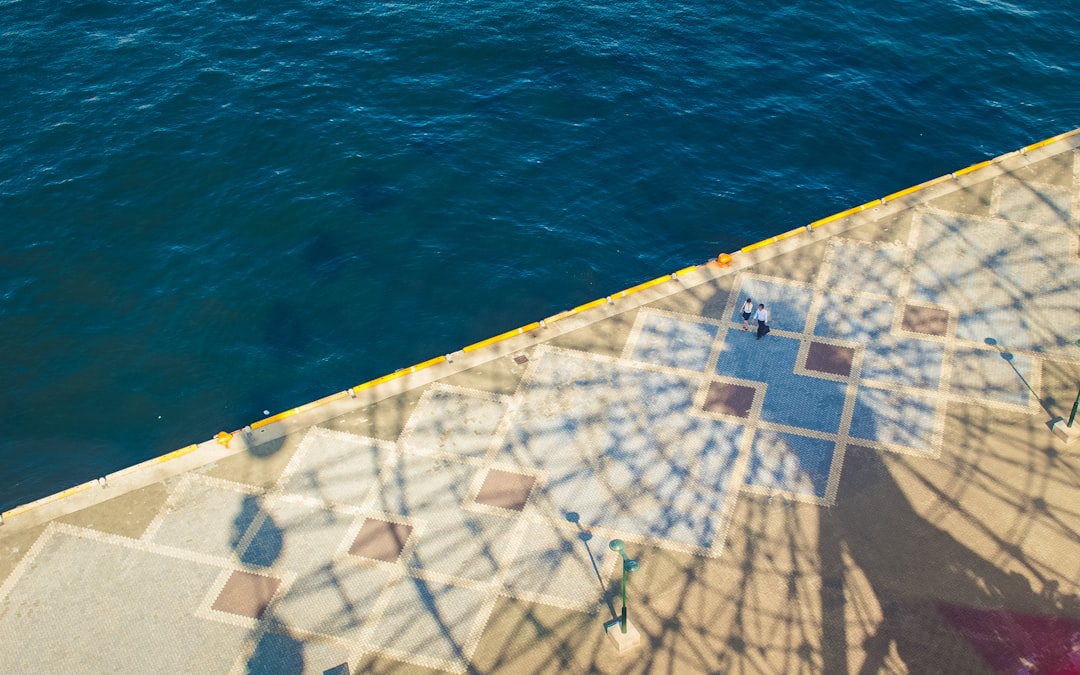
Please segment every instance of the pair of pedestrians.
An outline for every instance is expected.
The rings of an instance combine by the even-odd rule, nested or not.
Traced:
[[[748,330],[750,320],[752,316],[756,322],[757,330],[756,339],[760,340],[760,338],[769,332],[768,320],[769,316],[764,304],[760,302],[755,313],[752,299],[748,297],[745,301],[741,311],[744,322],[743,330]]]

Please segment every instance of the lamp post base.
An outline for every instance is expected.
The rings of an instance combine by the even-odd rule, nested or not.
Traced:
[[[619,622],[613,622],[614,625],[606,625],[605,629],[608,637],[615,645],[620,654],[631,650],[639,645],[641,641],[641,634],[631,622],[627,621],[627,631],[624,635],[621,630],[621,626]]]
[[[1080,423],[1075,423],[1070,427],[1064,418],[1057,418],[1051,422],[1051,429],[1056,436],[1063,441],[1066,445],[1070,445],[1080,437]]]

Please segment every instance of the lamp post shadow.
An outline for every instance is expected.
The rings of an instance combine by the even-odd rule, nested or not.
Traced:
[[[1050,419],[1049,423],[1052,427],[1053,422],[1062,418],[1052,411],[1047,403],[1035,390],[1016,366],[1014,362],[1015,358],[1014,354],[1001,346],[995,338],[991,337],[987,337],[984,341],[987,345],[997,347],[1000,357],[1007,362],[1017,376],[1038,402],[1041,408],[1049,415]]]
[[[604,582],[603,578],[589,543],[592,538],[592,534],[588,532],[580,522],[580,515],[576,512],[570,511],[565,514],[567,521],[577,525],[579,532],[578,537],[585,546],[592,567],[599,583],[601,589],[604,602],[608,609],[613,620],[619,619],[619,614],[615,611],[614,600],[614,596],[609,590]]]

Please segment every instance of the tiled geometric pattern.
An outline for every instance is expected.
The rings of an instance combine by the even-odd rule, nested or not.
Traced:
[[[235,614],[256,619],[260,618],[276,592],[281,583],[280,579],[238,570],[232,572],[224,587],[212,605],[214,610]]]
[[[942,337],[947,335],[949,320],[949,313],[941,309],[910,304],[906,304],[903,310],[902,329],[907,331]]]
[[[380,469],[380,485],[372,507],[385,512],[437,522],[451,517],[469,497],[470,482],[479,473],[476,465],[462,461],[409,454],[397,454]]]
[[[936,390],[939,385],[944,357],[944,347],[940,342],[887,335],[866,344],[861,372],[862,380],[887,385],[917,387],[929,390]]]
[[[950,383],[951,393],[970,398],[1027,406],[1032,403],[1032,386],[1037,385],[1034,363],[1030,356],[1011,353],[992,348],[965,347],[956,349],[953,358],[953,373]]]
[[[376,604],[388,585],[401,576],[386,566],[367,566],[347,563],[320,558],[318,565],[313,565],[312,570],[299,576],[285,594],[273,606],[274,617],[284,625],[309,633],[334,637],[339,640],[361,645],[361,632],[376,610]]]
[[[863,387],[858,390],[850,432],[852,438],[872,441],[929,454],[932,452],[934,425],[937,418],[937,408],[931,395]]]
[[[521,404],[499,455],[500,461],[542,471],[547,475],[543,485],[538,487],[537,508],[556,519],[569,512],[578,512],[582,522],[618,532],[642,533],[693,547],[709,548],[721,526],[723,505],[731,482],[740,429],[733,424],[702,418],[695,414],[694,395],[700,383],[697,376],[676,374],[616,360],[544,349],[532,361],[533,368],[518,392]]]
[[[811,342],[809,347],[806,362],[806,369],[846,377],[850,375],[855,354],[855,350],[851,348],[815,342]]]
[[[898,243],[883,245],[837,238],[831,241],[826,258],[829,272],[823,281],[824,287],[892,297],[901,286],[906,276],[905,268],[908,248]]]
[[[279,570],[286,570],[302,575],[313,572],[332,558],[349,538],[348,533],[357,518],[350,514],[320,507],[308,502],[277,498],[263,505],[263,518],[253,525],[254,533],[248,532],[250,542],[243,552],[243,561]]]
[[[765,382],[767,387],[762,406],[761,419],[767,422],[825,433],[835,433],[839,430],[846,392],[846,385],[838,382],[796,374],[795,368],[801,341],[773,334],[761,341],[755,341],[751,335],[737,329],[730,329],[725,350],[721,352],[716,368],[717,374],[737,377],[745,380]]]
[[[319,430],[307,435],[286,470],[287,481],[283,484],[283,491],[289,493],[307,494],[322,501],[346,504],[362,504],[376,485],[376,469],[388,455],[390,448],[384,443],[347,434]]]
[[[1010,221],[1023,222],[1050,227],[1068,227],[1070,224],[1072,196],[1068,190],[1048,185],[1040,185],[1033,197],[1033,187],[1017,180],[1001,180],[998,184],[999,189],[998,216]]]
[[[388,603],[380,617],[365,636],[365,641],[375,647],[413,659],[419,657],[441,663],[465,664],[464,647],[477,624],[483,625],[490,611],[485,593],[471,589],[418,578],[401,578],[388,590]]]
[[[405,524],[392,522],[376,518],[367,518],[349,549],[351,555],[389,562],[394,562],[398,560],[412,531],[412,526]]]
[[[535,483],[535,477],[492,468],[488,473],[475,499],[477,503],[520,512],[524,507]]]
[[[598,581],[597,571],[608,540],[595,539],[585,540],[576,532],[549,527],[532,526],[526,529],[517,557],[506,569],[505,582],[516,596],[568,606],[580,603],[583,610],[588,608],[581,600],[594,598]]]
[[[769,314],[769,324],[771,328],[797,332],[801,332],[805,327],[813,294],[811,289],[803,285],[772,278],[747,275],[743,277],[738,292],[733,295],[738,298],[730,320],[742,326],[741,306],[746,298],[751,298],[756,311],[757,305],[764,303]]]
[[[709,385],[703,406],[703,410],[714,413],[731,415],[744,418],[749,417],[755,399],[756,391],[753,387],[713,381]]]
[[[1037,208],[1029,215],[1048,227],[1022,227],[1006,221],[958,215],[930,210],[923,213],[918,220],[919,248],[926,250],[933,249],[936,255],[917,258],[912,266],[910,300],[957,308],[956,338],[979,344],[989,337],[1014,350],[1068,357],[1076,347],[1063,336],[1080,335],[1080,317],[1077,312],[1063,309],[1074,305],[1075,289],[1080,288],[1080,265],[1063,262],[1073,244],[1073,226],[1063,218],[1064,205],[1058,204],[1048,211]]]
[[[505,407],[497,401],[443,388],[434,388],[425,393],[425,399],[413,412],[403,433],[402,441],[406,451],[421,454],[439,452],[481,458],[487,450],[496,427],[504,414]]]
[[[835,447],[832,441],[792,434],[767,431],[763,430],[756,434],[751,454],[750,466],[745,477],[746,484],[766,488],[771,488],[825,498]]]
[[[822,309],[817,318],[814,330],[814,335],[866,344],[889,334],[892,325],[896,304],[876,297],[830,291],[826,291],[820,294]]]
[[[483,513],[471,513],[456,508],[436,523],[430,523],[417,538],[416,546],[407,564],[410,569],[439,573],[450,578],[480,582],[491,582],[514,556],[520,535],[518,523],[514,519]]]
[[[199,560],[197,555],[180,557],[173,549],[161,549],[122,538],[99,536],[92,531],[55,526],[38,541],[33,559],[0,603],[0,631],[5,637],[0,648],[0,673],[42,673],[42,646],[53,646],[56,659],[68,654],[72,673],[92,662],[93,672],[130,672],[133,664],[152,663],[158,672],[228,672],[248,633],[247,628],[197,617],[194,612],[223,569],[210,559]]]
[[[706,365],[712,342],[719,330],[719,326],[642,311],[639,315],[639,331],[634,342],[632,358],[647,363],[695,371],[702,371]]]
[[[303,640],[301,636],[290,635],[288,629],[281,626],[272,626],[261,637],[254,651],[246,663],[248,673],[312,673],[316,675],[351,675],[348,664],[348,651],[338,644],[325,641]]]
[[[221,485],[186,479],[173,493],[165,511],[150,526],[148,534],[151,540],[163,544],[226,558],[234,555],[245,531],[258,512],[257,500],[252,496]],[[233,524],[230,528],[207,532],[203,523],[209,519]]]

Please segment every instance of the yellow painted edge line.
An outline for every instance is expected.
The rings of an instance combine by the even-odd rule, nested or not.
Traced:
[[[890,194],[882,198],[886,202],[892,201],[907,195],[912,194],[936,184],[953,179],[951,175],[947,174],[942,176]]]
[[[761,248],[762,248],[775,242],[775,237],[770,237],[770,238],[763,240],[757,242],[743,247],[739,252],[746,253]]]
[[[663,276],[637,285],[633,287],[626,289],[619,293],[620,297],[625,297],[632,294],[660,284],[670,280],[670,276]]]
[[[675,272],[674,275],[680,277],[693,271],[697,269],[698,265],[691,265]]]
[[[1028,145],[1017,151],[1013,151],[922,183],[890,194],[880,199],[862,204],[812,222],[808,226],[812,229],[910,194],[956,177],[970,173],[1020,153],[1025,153],[1065,139],[1080,133],[1080,128]],[[784,234],[755,243],[740,250],[744,252],[756,249],[792,235]]]
[[[149,463],[157,464],[171,460],[190,453],[198,448],[198,444],[192,444],[149,460]]]
[[[349,396],[345,391],[340,391],[312,402],[299,406],[295,409],[296,413],[299,413],[307,411],[328,403]]]
[[[53,502],[61,500],[74,494],[88,490],[96,485],[96,481],[90,481],[62,491],[20,506],[15,507],[0,514],[3,519],[7,519]]]
[[[93,487],[98,484],[96,479],[14,508],[1,514],[0,516],[5,519],[65,498]],[[187,454],[199,448],[198,444],[193,444],[165,454],[115,472],[106,475],[105,477],[114,479],[140,470],[149,466],[165,462]]]
[[[815,228],[826,224],[835,221],[862,211],[879,202],[868,202],[862,205],[850,208],[832,215],[823,218],[810,223],[811,228]]]
[[[470,352],[481,348],[507,339],[515,336],[521,334],[522,330],[521,328],[514,329],[464,347],[461,351],[466,352]]]
[[[543,320],[543,324],[548,324],[553,323],[573,315],[576,313],[572,310],[566,310]]]
[[[357,393],[383,383],[400,377],[410,371],[406,370],[403,370],[388,374],[353,387],[352,390]]]
[[[421,370],[428,367],[444,362],[447,358],[441,354],[440,356],[433,358],[415,365],[413,369],[417,370]]]
[[[600,298],[593,301],[575,307],[572,311],[578,313],[603,305],[607,304],[606,298]]]
[[[138,472],[153,465],[173,459],[191,452],[199,448],[199,444],[192,444],[173,451],[108,474],[105,476],[107,480],[114,480],[118,478]]]
[[[295,408],[282,412],[255,422],[250,425],[252,429],[257,429],[292,416],[296,414],[297,410],[298,409]]]
[[[1080,129],[1074,129],[1074,130],[1061,134],[1052,137],[1036,143],[1026,146],[1021,150],[1024,152],[1028,152],[1049,145],[1053,143],[1067,138],[1080,133]]]
[[[973,172],[991,165],[992,160],[987,160],[982,162],[972,165],[957,171],[952,174],[957,177]]]
[[[803,227],[799,227],[786,232],[776,236],[774,240],[779,241],[804,233],[807,230]]]

